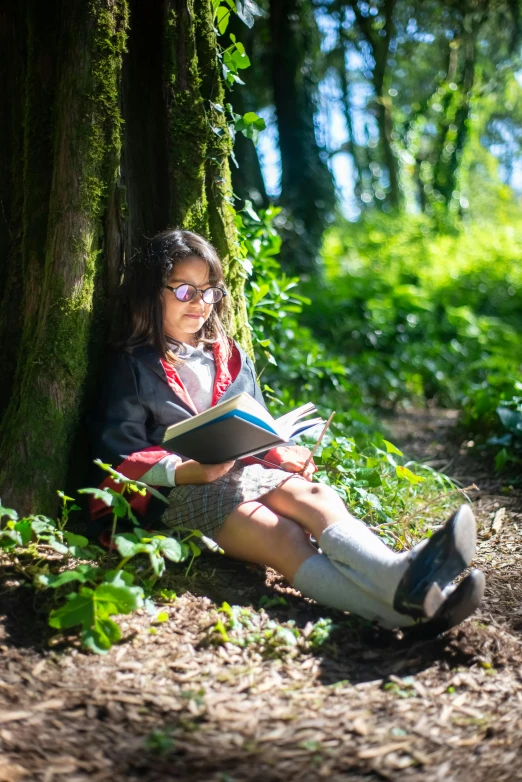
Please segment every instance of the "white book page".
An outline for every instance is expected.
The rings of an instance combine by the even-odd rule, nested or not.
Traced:
[[[279,434],[287,440],[289,440],[315,427],[320,424],[324,424],[323,418],[316,417],[309,419],[305,417],[318,412],[313,402],[309,402],[276,419]]]
[[[317,412],[314,403],[309,402],[275,419],[278,427],[282,426],[285,427],[294,423],[306,415]]]

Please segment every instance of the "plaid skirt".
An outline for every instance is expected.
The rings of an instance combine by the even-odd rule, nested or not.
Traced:
[[[168,496],[169,506],[160,519],[167,528],[183,527],[200,530],[204,535],[213,538],[222,526],[227,516],[241,503],[258,499],[279,485],[284,479],[289,477],[289,473],[280,469],[266,468],[259,464],[245,465],[238,463],[222,477],[208,484],[194,485],[182,485],[174,487]]]

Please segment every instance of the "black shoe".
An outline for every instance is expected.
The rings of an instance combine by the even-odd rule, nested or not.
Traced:
[[[462,622],[477,610],[483,598],[485,589],[485,576],[479,569],[474,569],[466,576],[444,602],[438,612],[429,620],[404,629],[404,637],[411,640],[427,640],[436,637]]]
[[[471,563],[476,551],[476,525],[473,513],[468,505],[462,505],[443,527],[432,535],[423,547],[412,551],[410,564],[400,582],[394,597],[394,608],[397,612],[420,618],[430,618],[436,614],[445,601],[440,591],[451,582]]]

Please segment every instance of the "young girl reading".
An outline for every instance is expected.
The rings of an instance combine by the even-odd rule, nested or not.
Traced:
[[[474,559],[477,529],[469,506],[462,506],[440,529],[409,552],[395,553],[361,521],[352,517],[335,491],[311,478],[316,468],[312,461],[303,471],[309,450],[291,443],[262,455],[223,464],[203,464],[165,451],[161,445],[166,428],[245,390],[264,405],[251,360],[236,342],[225,335],[223,324],[227,295],[221,264],[214,248],[202,237],[188,231],[170,230],[157,235],[127,274],[123,296],[125,315],[117,351],[112,357],[97,413],[90,419],[94,454],[129,477],[159,487],[168,498],[168,508],[152,498],[135,495],[134,506],[150,526],[160,519],[164,526],[196,528],[216,541],[228,556],[273,567],[304,595],[330,607],[354,613],[388,627],[405,627],[422,620],[435,632],[442,632],[467,617],[477,608],[484,594],[484,575],[475,569],[456,586],[451,584]],[[90,512],[96,518],[109,510],[93,501]],[[319,544],[320,551],[310,542],[309,532]]]

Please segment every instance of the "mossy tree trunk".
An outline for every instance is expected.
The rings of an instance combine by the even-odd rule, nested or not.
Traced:
[[[0,499],[24,511],[53,511],[56,488],[64,488],[72,449],[86,399],[92,396],[116,290],[128,259],[153,233],[175,225],[193,229],[209,236],[223,258],[233,299],[241,306],[243,278],[234,259],[235,237],[228,163],[230,143],[221,117],[210,104],[224,102],[210,0],[47,0],[12,0],[0,10],[0,42],[2,46],[5,110],[0,119],[0,250],[6,262],[0,270],[2,305],[0,312],[0,353],[2,361],[0,392]],[[245,310],[240,308],[229,328],[248,345]]]

